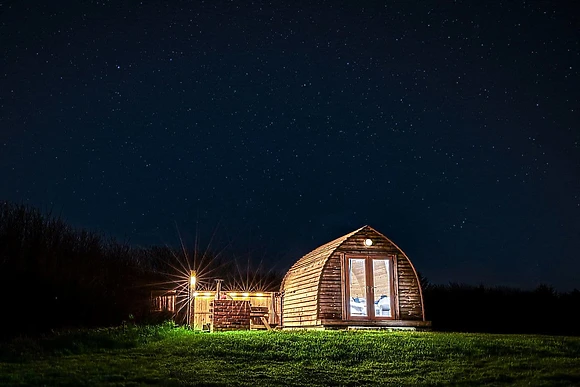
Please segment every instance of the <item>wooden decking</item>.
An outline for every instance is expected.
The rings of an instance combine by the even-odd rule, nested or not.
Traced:
[[[373,321],[355,321],[351,320],[349,321],[327,320],[318,320],[320,326],[324,328],[336,328],[343,329],[351,327],[356,327],[373,329],[392,328],[408,328],[427,329],[431,328],[431,321],[411,320],[395,320]]]

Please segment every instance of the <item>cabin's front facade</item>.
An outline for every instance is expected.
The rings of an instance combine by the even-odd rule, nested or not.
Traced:
[[[417,273],[411,262],[404,252],[386,237],[369,226],[365,226],[316,249],[303,257],[292,266],[284,278],[281,287],[281,326],[285,329],[309,328],[316,329],[358,327],[381,328],[430,328],[430,322],[426,321],[421,287]]]

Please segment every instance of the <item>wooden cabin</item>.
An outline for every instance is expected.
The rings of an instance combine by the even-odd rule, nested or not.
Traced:
[[[386,237],[369,226],[368,225],[323,245],[302,257],[290,269],[282,281],[281,289],[281,325],[283,329],[316,328],[320,329],[360,327],[371,328],[428,328],[431,324],[425,320],[425,316],[421,286],[417,273],[410,260],[402,250]]]

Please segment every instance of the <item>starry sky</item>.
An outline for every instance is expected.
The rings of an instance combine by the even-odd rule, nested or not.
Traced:
[[[104,233],[137,246],[171,244],[177,240],[177,228],[186,238],[217,236],[213,245],[230,244],[234,255],[246,250],[282,272],[303,254],[367,223],[389,237],[407,253],[419,271],[434,283],[455,282],[532,288],[543,282],[565,291],[580,287],[580,34],[579,7],[560,2],[376,1],[247,2],[243,1],[83,1],[71,2],[0,1],[0,198],[53,211],[74,225]]]

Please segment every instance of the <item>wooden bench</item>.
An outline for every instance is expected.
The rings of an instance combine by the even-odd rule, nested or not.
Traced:
[[[260,306],[262,307],[257,307],[252,306],[250,312],[250,330],[262,330],[266,329],[271,331],[272,329],[268,321],[268,316],[269,312],[268,307]]]

